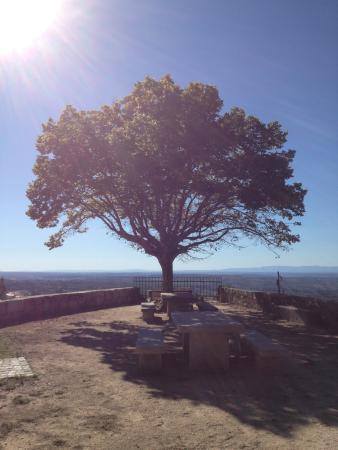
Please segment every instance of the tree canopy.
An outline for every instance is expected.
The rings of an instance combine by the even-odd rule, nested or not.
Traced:
[[[175,258],[203,250],[213,251],[218,244],[237,245],[242,236],[253,238],[272,248],[284,248],[300,239],[293,231],[293,226],[301,224],[296,219],[304,214],[304,190],[301,184],[293,181],[292,164],[296,151],[283,148],[288,135],[276,121],[265,124],[257,118],[246,114],[243,109],[235,108],[223,113],[223,104],[216,87],[196,82],[190,83],[185,89],[178,86],[169,75],[158,81],[148,77],[136,84],[131,94],[96,111],[79,111],[72,106],[67,106],[57,121],[49,119],[37,140],[38,155],[34,168],[35,179],[28,188],[27,195],[31,202],[27,213],[42,228],[60,226],[46,244],[51,249],[62,245],[66,237],[73,233],[86,231],[86,224],[91,219],[100,219],[111,232],[160,261],[167,290],[172,286],[172,265]]]

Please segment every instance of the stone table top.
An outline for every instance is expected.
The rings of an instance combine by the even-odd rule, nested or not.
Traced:
[[[8,358],[0,360],[0,379],[3,379],[15,377],[28,377],[33,376],[33,373],[25,358],[23,357],[19,357],[17,358]]]
[[[184,302],[185,301],[191,302],[195,300],[195,296],[190,292],[184,292],[180,293],[180,292],[169,293],[163,292],[165,293],[161,293],[161,298],[168,301],[172,301],[170,300],[176,301],[176,300]]]
[[[239,334],[244,331],[244,326],[240,323],[227,316],[223,312],[217,311],[207,311],[203,312],[172,312],[172,320],[180,332],[187,333],[206,331],[209,332],[219,332]]]

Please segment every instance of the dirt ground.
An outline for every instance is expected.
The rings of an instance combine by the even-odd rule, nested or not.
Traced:
[[[288,373],[281,375],[261,374],[256,371],[250,359],[243,358],[240,362],[233,361],[228,373],[191,373],[184,366],[181,349],[169,328],[168,338],[174,338],[169,353],[165,355],[164,373],[160,375],[141,375],[137,369],[134,348],[139,327],[144,326],[138,306],[132,306],[85,313],[0,329],[0,340],[11,342],[12,351],[20,356],[25,356],[36,376],[32,379],[8,381],[0,385],[0,450],[40,449],[44,450],[60,448],[75,449],[241,449],[338,449],[338,336],[328,335],[324,330],[308,330],[299,325],[291,325],[284,322],[267,320],[260,312],[224,307],[227,312],[243,321],[246,326],[260,330],[284,344],[291,354],[296,366]]]

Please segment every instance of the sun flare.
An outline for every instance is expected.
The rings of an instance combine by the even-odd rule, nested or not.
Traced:
[[[22,51],[31,46],[35,40],[41,36],[44,32],[52,27],[56,20],[60,12],[62,0],[0,0],[0,55]]]

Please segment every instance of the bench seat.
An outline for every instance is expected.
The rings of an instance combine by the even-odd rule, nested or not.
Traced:
[[[320,316],[318,312],[289,305],[277,305],[276,308],[277,314],[279,318],[292,322],[301,323],[307,326],[313,326],[320,325]]]
[[[255,330],[249,330],[242,334],[241,335],[241,340],[249,349],[254,355],[257,368],[265,370],[266,369],[270,370],[281,369],[285,366],[285,362],[288,357],[288,352],[281,344]]]
[[[153,302],[144,302],[142,303],[141,304],[141,309],[143,320],[148,321],[150,321],[154,319],[154,315],[156,308],[155,303]]]
[[[141,305],[141,309],[151,309],[155,308],[155,303],[153,302],[147,301],[149,302],[142,302]]]
[[[151,301],[155,303],[156,308],[156,312],[164,312],[167,310],[167,306],[165,301],[161,298],[161,293],[165,292],[162,290],[148,290],[147,293],[147,298]],[[174,292],[176,294],[185,296],[186,295],[192,295],[192,289],[190,288],[178,288],[180,289],[175,289]]]
[[[210,303],[206,301],[200,301],[196,303],[199,311],[218,311],[218,308]]]
[[[163,337],[162,330],[158,328],[145,328],[140,330],[136,344],[136,352],[138,355],[138,365],[141,370],[153,371],[160,370],[162,366],[162,355],[165,350],[165,346]]]

